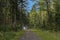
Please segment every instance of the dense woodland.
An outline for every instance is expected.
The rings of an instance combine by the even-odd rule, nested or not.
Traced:
[[[58,31],[60,31],[60,0],[39,0],[39,2],[37,4],[33,5],[32,10],[29,12],[26,11],[26,6],[28,5],[26,0],[0,0],[0,31],[5,31],[3,32],[10,31],[15,31],[22,30],[23,25],[24,26],[27,26],[29,28],[38,28],[44,30]],[[33,2],[35,1],[38,2],[36,0],[32,0]],[[36,10],[37,8],[35,7],[38,7],[38,10]],[[20,6],[19,7],[19,5],[20,5]]]

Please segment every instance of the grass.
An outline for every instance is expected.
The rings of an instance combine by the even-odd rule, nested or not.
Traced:
[[[0,32],[0,40],[3,40],[3,32]]]
[[[17,40],[22,36],[23,32],[23,31],[14,32],[13,31],[9,32],[4,32],[6,33],[0,32],[0,40]],[[6,35],[3,35],[4,34]]]
[[[33,29],[33,33],[34,32],[39,36],[41,40],[60,40],[60,32],[52,32],[39,30]]]

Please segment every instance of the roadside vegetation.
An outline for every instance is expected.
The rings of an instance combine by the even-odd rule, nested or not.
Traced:
[[[17,31],[19,32],[9,31],[11,32],[7,32],[3,33],[5,32],[0,32],[0,40],[17,40],[22,36],[24,31]]]
[[[38,35],[40,39],[43,40],[60,40],[60,32],[56,32],[46,31],[35,29],[31,30],[37,34],[37,37]]]

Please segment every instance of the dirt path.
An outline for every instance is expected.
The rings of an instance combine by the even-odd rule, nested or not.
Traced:
[[[37,38],[37,35],[31,31],[26,31],[24,34],[19,40],[40,40],[38,36]]]

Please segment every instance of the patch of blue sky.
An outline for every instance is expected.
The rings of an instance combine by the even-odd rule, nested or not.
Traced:
[[[30,12],[30,10],[32,10],[33,5],[35,5],[40,1],[38,0],[26,0],[27,4],[23,4],[28,6],[25,7],[26,12]],[[19,3],[18,7],[22,6],[20,5]],[[36,8],[38,8],[37,6]],[[18,2],[19,2],[19,1],[18,0]]]
[[[28,7],[27,5],[26,9],[29,13],[31,9],[32,9],[33,5],[37,4],[39,1],[40,0],[33,0],[35,1],[29,0],[27,0],[28,4]]]
[[[28,7],[27,5],[26,9],[29,13],[32,8],[32,6],[36,3],[31,1],[32,0],[27,0],[28,2]]]

